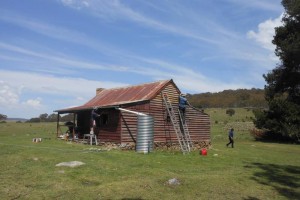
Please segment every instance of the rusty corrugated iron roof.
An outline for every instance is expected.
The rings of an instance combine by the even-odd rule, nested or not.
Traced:
[[[168,80],[165,80],[137,85],[117,88],[108,89],[104,89],[97,94],[96,96],[86,103],[84,105],[76,107],[58,110],[54,111],[61,113],[74,112],[82,110],[89,110],[95,107],[109,107],[138,102],[150,100],[156,96],[168,83],[174,83],[172,79]]]

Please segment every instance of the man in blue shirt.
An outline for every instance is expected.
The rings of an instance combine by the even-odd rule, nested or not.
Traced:
[[[234,130],[232,127],[228,133],[229,141],[229,143],[225,145],[228,147],[229,144],[231,144],[232,148],[234,148],[234,142],[233,138],[234,134]]]
[[[185,122],[185,117],[186,105],[189,105],[188,100],[187,102],[186,96],[185,94],[181,94],[179,97],[179,110],[182,117],[184,124]]]

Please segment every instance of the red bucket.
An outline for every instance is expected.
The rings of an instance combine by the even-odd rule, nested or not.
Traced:
[[[200,152],[201,155],[206,156],[207,154],[207,150],[206,149],[202,149]]]

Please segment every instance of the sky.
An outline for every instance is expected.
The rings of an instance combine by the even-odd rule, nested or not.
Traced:
[[[52,114],[54,110],[82,105],[95,96],[96,88],[110,88],[127,86],[163,80],[172,79],[182,92],[193,94],[208,92],[219,92],[227,89],[252,88],[264,88],[265,82],[262,76],[277,66],[279,60],[274,53],[275,47],[272,43],[272,39],[275,33],[274,28],[281,25],[281,19],[284,11],[280,0],[159,0],[12,0],[0,0],[0,113],[12,117],[32,118],[44,113]]]

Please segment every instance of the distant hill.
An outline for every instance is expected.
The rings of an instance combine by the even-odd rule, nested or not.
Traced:
[[[188,101],[194,106],[196,107],[203,108],[231,108],[254,107],[267,107],[267,103],[264,97],[264,90],[262,89],[256,89],[252,88],[254,89],[247,89],[229,90],[225,90],[221,92],[216,93],[212,93],[188,94],[187,97]]]
[[[28,120],[29,119],[21,118],[8,118],[4,121],[19,121],[24,122]]]

